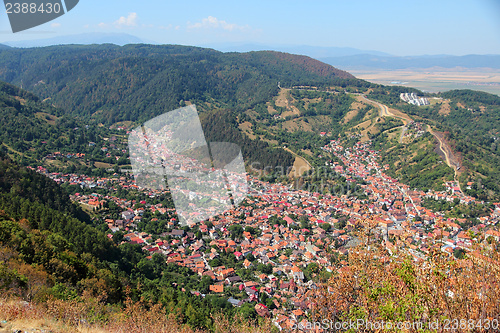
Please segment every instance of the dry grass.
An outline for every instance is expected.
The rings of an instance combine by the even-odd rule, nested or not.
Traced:
[[[406,125],[413,120],[410,118],[407,114],[400,111],[392,108],[388,108],[390,115],[400,119]]]
[[[286,89],[282,88],[276,98],[275,102],[276,106],[287,108],[285,109],[287,110],[280,115],[284,118],[288,116],[300,115],[300,110],[299,110],[292,104],[296,101],[295,100],[290,94],[290,89]]]
[[[361,135],[362,135],[360,140],[361,142],[365,142],[369,140],[368,133],[375,134],[379,132],[378,128],[376,127],[375,126],[376,122],[377,118],[373,120],[367,120],[353,127],[353,129],[361,129]]]
[[[334,275],[315,300],[315,308],[312,313],[314,319],[329,319],[333,321],[344,321],[360,319],[371,322],[427,322],[439,320],[441,325],[437,332],[446,332],[441,324],[444,319],[472,320],[476,323],[480,320],[498,320],[500,316],[500,292],[498,288],[500,281],[500,264],[498,251],[490,248],[481,254],[477,249],[470,251],[465,259],[455,259],[442,252],[438,246],[430,250],[426,260],[414,260],[406,253],[404,241],[396,238],[391,246],[393,255],[387,251],[385,240],[381,242],[367,232],[368,226],[360,237],[362,245],[350,252],[346,264],[337,263],[338,271],[334,271]],[[481,332],[490,331],[476,327],[472,329],[453,330],[457,332]],[[398,329],[393,332],[415,332],[416,330]],[[384,330],[365,330],[372,332],[384,332]],[[371,229],[377,224],[372,220]],[[422,330],[428,332],[437,330]]]
[[[36,118],[46,121],[47,123],[51,125],[55,125],[57,119],[59,119],[55,116],[44,112],[37,112],[35,115]]]
[[[289,149],[285,148],[283,149],[291,153],[295,156],[295,160],[291,170],[290,169],[289,176],[292,177],[300,177],[303,173],[312,169],[312,167],[309,162],[305,159],[299,156]]]
[[[308,162],[303,158],[299,156],[295,156],[295,160],[291,170],[289,174],[289,176],[294,177],[296,178],[301,176],[304,172],[309,171],[311,168]]]
[[[283,129],[288,130],[286,131],[294,132],[299,130],[303,130],[306,131],[308,127],[310,131],[310,125],[304,122],[303,120],[299,119],[292,119],[294,120],[290,120],[283,122],[283,126],[282,124]],[[303,126],[306,125],[307,125],[307,127]]]
[[[51,300],[41,304],[23,302],[19,300],[0,300],[0,319],[8,322],[0,325],[0,333],[9,333],[18,330],[33,332],[41,332],[41,330],[52,333],[74,332],[85,333],[157,333],[161,332],[168,333],[187,333],[206,332],[202,330],[194,330],[187,326],[180,324],[172,314],[167,314],[162,305],[143,302],[134,302],[129,298],[125,303],[124,310],[104,305],[99,299],[86,297],[84,301],[79,302],[73,301]],[[214,324],[213,331],[219,333],[231,332],[238,333],[268,333],[272,331],[273,325],[270,320],[260,320],[259,323],[247,320],[238,315],[230,318],[216,313],[212,316]]]
[[[344,124],[345,124],[355,117],[357,114],[359,109],[363,108],[366,104],[363,101],[360,96],[355,96],[356,102],[353,102],[350,109],[341,122]]]
[[[131,121],[121,121],[113,124],[110,128],[114,128],[121,127],[130,128],[135,124]]]
[[[60,168],[65,166],[65,163],[61,162],[63,161],[56,160],[52,160],[46,159],[44,162],[46,165],[55,167]]]
[[[272,115],[277,114],[278,114],[278,111],[276,109],[275,110],[273,106],[268,103],[267,108],[268,113]]]
[[[19,101],[22,105],[25,105],[26,104],[26,100],[18,96],[14,96],[15,99]]]
[[[240,124],[239,125],[239,129],[243,131],[244,134],[248,136],[252,140],[256,138],[256,136],[253,132],[252,127],[252,123],[251,123],[247,121]]]
[[[282,88],[279,93],[276,99],[275,104],[280,107],[287,107],[289,106],[289,102],[292,98],[290,95],[290,89],[286,89]]]
[[[305,101],[304,107],[307,111],[308,110],[309,104],[313,103],[317,103],[321,101],[323,99],[318,97],[318,98],[311,99],[307,98],[303,98],[304,103]]]
[[[311,150],[307,149],[302,149],[302,153],[303,152],[309,156],[313,157],[311,156],[313,156],[313,152]]]
[[[251,119],[255,120],[257,119],[259,115],[256,111],[252,110],[249,110],[245,111],[245,114],[249,116]]]
[[[348,111],[344,118],[342,119],[341,123],[344,124],[348,123],[351,119],[352,119],[358,114],[358,110],[356,109],[354,110],[352,110]]]
[[[100,168],[105,168],[107,169],[112,168],[115,166],[112,164],[100,162],[96,162],[94,163],[95,167]]]
[[[447,100],[444,100],[439,110],[439,114],[444,115],[448,115],[450,112],[451,111],[449,102],[451,101]]]
[[[391,129],[387,130],[388,134],[388,139],[390,140],[395,139],[399,139],[399,138],[401,134],[402,129],[400,127],[399,129],[395,131],[391,131],[394,129]]]

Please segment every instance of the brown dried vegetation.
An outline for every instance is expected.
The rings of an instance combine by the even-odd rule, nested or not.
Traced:
[[[492,249],[475,250],[468,253],[465,259],[455,259],[437,249],[431,252],[426,259],[417,261],[401,252],[392,255],[386,250],[385,241],[376,241],[369,244],[365,235],[365,244],[349,252],[348,265],[341,266],[324,287],[318,292],[312,316],[313,321],[327,319],[335,322],[361,319],[365,322],[420,322],[427,323],[438,320],[442,323],[446,319],[471,321],[500,320],[500,259],[498,253]],[[474,330],[460,329],[455,331],[487,331],[483,328],[477,326]]]

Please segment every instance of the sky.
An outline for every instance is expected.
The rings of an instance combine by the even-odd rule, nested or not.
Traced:
[[[12,33],[5,9],[0,10],[0,42],[51,38],[59,36],[92,32],[131,34],[149,42],[200,46],[231,43],[277,45],[304,45],[330,47],[349,47],[367,50],[376,50],[400,56],[449,54],[454,55],[479,54],[500,54],[500,0],[373,0],[283,1],[273,0],[233,1],[109,0],[81,0],[71,12],[52,21],[24,32]],[[21,0],[39,2],[42,0]]]

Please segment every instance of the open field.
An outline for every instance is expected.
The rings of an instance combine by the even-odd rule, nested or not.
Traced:
[[[35,115],[35,117],[46,121],[47,123],[51,125],[55,125],[58,118],[56,116],[43,112],[37,112]]]
[[[283,149],[291,153],[295,156],[295,160],[291,170],[290,171],[289,176],[294,177],[296,178],[301,176],[304,172],[311,170],[312,168],[311,164],[305,159],[302,157],[298,155],[289,149],[285,148]]]
[[[115,166],[112,164],[101,162],[96,162],[94,163],[95,167],[100,168],[105,168],[107,169],[112,168]]]
[[[438,68],[430,68],[426,69],[385,70],[350,70],[350,72],[358,78],[372,82],[387,85],[399,85],[411,87],[430,92],[439,92],[456,89],[468,89],[484,91],[490,93],[495,94],[500,96],[500,70],[487,68],[483,69],[472,69],[456,68],[452,69]]]

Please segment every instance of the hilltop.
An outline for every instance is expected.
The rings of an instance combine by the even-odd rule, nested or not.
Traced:
[[[71,114],[96,119],[110,124],[126,120],[146,120],[189,102],[202,107],[209,103],[212,108],[231,109],[235,111],[244,110],[269,99],[278,90],[278,82],[284,87],[296,84],[325,86],[337,81],[359,81],[350,74],[308,57],[275,52],[224,53],[209,49],[171,45],[158,46],[139,44],[126,46],[106,45],[77,46],[73,45],[26,49],[11,48],[0,51],[0,79],[31,91],[43,98],[50,98],[53,104]]]

